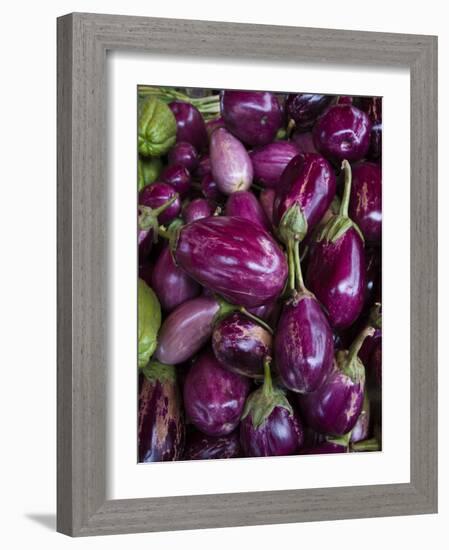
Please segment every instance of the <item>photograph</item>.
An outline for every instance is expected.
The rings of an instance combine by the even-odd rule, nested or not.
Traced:
[[[137,294],[138,298],[137,373],[137,463],[382,451],[382,97],[319,94],[314,91],[279,91],[173,87],[138,84],[137,89]]]

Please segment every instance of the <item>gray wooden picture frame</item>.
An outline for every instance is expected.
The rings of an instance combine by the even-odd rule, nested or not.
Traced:
[[[431,513],[437,512],[437,37],[429,36],[364,32],[75,13],[58,18],[58,357],[57,530],[68,535],[77,536],[235,526]],[[411,390],[411,483],[364,486],[119,500],[106,500],[106,418],[105,387],[107,367],[106,339],[107,303],[107,261],[106,101],[106,54],[108,50],[129,50],[146,53],[237,58],[379,65],[409,68],[411,73]]]

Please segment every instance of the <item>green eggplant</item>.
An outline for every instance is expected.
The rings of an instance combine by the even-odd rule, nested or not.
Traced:
[[[166,153],[175,144],[176,140],[177,127],[175,116],[167,105],[155,97],[149,96],[142,102],[139,110],[138,133],[138,150],[140,154],[146,157],[158,157]]]
[[[157,337],[161,322],[161,307],[154,291],[140,278],[138,281],[138,364],[139,368],[145,367],[153,354],[157,346]]]
[[[140,191],[143,187],[156,181],[160,174],[162,170],[162,161],[158,158],[138,158],[138,191]]]

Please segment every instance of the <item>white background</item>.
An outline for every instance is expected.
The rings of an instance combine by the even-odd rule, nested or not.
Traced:
[[[440,513],[436,516],[392,518],[158,534],[149,534],[72,540],[54,533],[55,493],[55,270],[55,147],[55,57],[56,47],[55,16],[72,11],[83,11],[220,20],[413,33],[439,34],[440,66],[440,118],[443,131],[440,136],[441,210],[449,198],[444,163],[449,147],[449,139],[443,125],[448,119],[447,98],[449,94],[449,38],[442,2],[430,0],[423,6],[421,2],[395,3],[379,0],[368,7],[359,1],[347,0],[344,4],[323,0],[318,5],[286,0],[280,5],[226,0],[226,2],[172,1],[162,3],[129,0],[122,2],[60,0],[56,2],[22,2],[3,8],[0,51],[1,84],[0,89],[0,219],[1,281],[0,290],[1,348],[0,407],[1,429],[1,543],[8,548],[22,548],[28,545],[49,548],[139,548],[147,545],[153,548],[226,548],[251,544],[261,549],[284,545],[343,548],[357,544],[367,549],[392,546],[399,537],[402,545],[412,549],[432,545],[441,547],[437,537],[445,537],[449,512],[447,458],[449,447],[444,429],[448,419],[448,402],[441,391],[440,408]],[[447,216],[441,215],[440,231],[442,241],[440,280],[442,343],[448,327],[444,307],[448,305],[448,293],[443,282],[448,280],[448,261],[443,249],[449,228]],[[449,381],[445,356],[441,352],[440,388],[444,391]]]

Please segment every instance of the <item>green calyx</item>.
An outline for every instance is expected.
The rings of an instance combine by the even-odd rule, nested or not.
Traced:
[[[342,167],[345,173],[344,194],[337,213],[329,219],[329,220],[319,232],[316,239],[318,243],[323,240],[334,243],[344,235],[350,228],[354,228],[357,232],[364,243],[364,237],[359,227],[348,216],[349,203],[351,191],[352,175],[350,164],[347,160],[343,160]]]
[[[232,313],[238,312],[252,320],[261,326],[271,334],[273,334],[273,329],[266,323],[261,319],[255,315],[251,313],[243,306],[231,304],[218,295],[215,295],[215,298],[219,306],[219,309],[215,315],[213,320],[213,324],[217,323]]]
[[[358,354],[362,346],[365,339],[369,336],[373,336],[375,330],[371,327],[366,327],[354,341],[348,351],[341,351],[337,352],[336,359],[339,370],[348,376],[354,382],[364,382],[365,378],[365,369],[361,360],[359,359]]]
[[[163,234],[163,230],[160,230],[158,220],[158,216],[166,210],[172,204],[177,200],[179,194],[176,194],[160,206],[156,208],[152,208],[144,205],[139,205],[139,209],[138,224],[141,230],[153,229],[153,238],[154,242],[157,242],[159,233]]]
[[[377,329],[381,330],[382,326],[381,303],[375,303],[373,307],[370,312],[369,319],[369,324],[376,329]]]
[[[330,443],[332,443],[346,447],[347,452],[349,452],[349,446],[351,435],[351,431],[341,436],[331,437],[333,436],[326,437],[326,441]]]
[[[242,416],[242,420],[250,414],[253,423],[253,427],[256,429],[263,425],[272,412],[277,407],[282,407],[288,410],[291,416],[293,414],[293,410],[284,393],[280,388],[273,386],[270,369],[271,357],[265,357],[264,362],[264,381],[263,386],[252,393],[247,399]]]
[[[306,219],[299,204],[295,203],[287,209],[283,215],[279,224],[278,231],[279,236],[283,243],[287,245],[294,241],[301,242],[304,238],[306,236],[308,227]]]
[[[168,365],[155,361],[151,361],[140,370],[146,378],[151,382],[158,381],[162,383],[169,382],[174,383],[176,380],[176,368],[172,365]]]
[[[140,154],[146,157],[159,157],[167,152],[175,144],[177,128],[175,116],[167,105],[154,96],[148,96],[142,103],[139,110],[138,135],[138,150]]]
[[[157,297],[153,290],[140,278],[138,281],[138,364],[139,368],[145,367],[156,349],[157,345],[157,337],[159,329],[161,325],[161,308]]]

